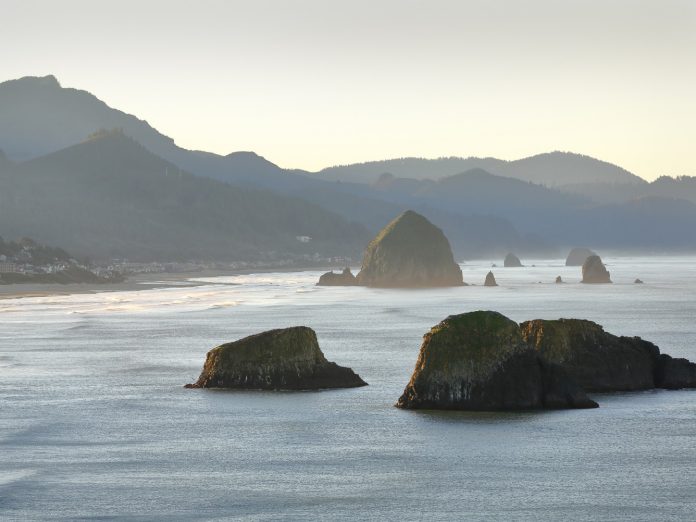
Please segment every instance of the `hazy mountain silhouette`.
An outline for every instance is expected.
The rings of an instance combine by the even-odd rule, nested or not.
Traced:
[[[173,164],[156,156],[130,138],[119,132],[98,133],[98,135],[82,143],[21,164],[0,169],[0,219],[3,234],[10,237],[28,235],[42,241],[51,241],[79,254],[103,257],[128,257],[136,259],[258,259],[263,257],[320,253],[327,255],[358,255],[370,235],[366,229],[306,201],[279,196],[269,192],[236,187],[186,173]],[[312,241],[306,244],[297,240],[295,236],[310,236]]]
[[[137,252],[152,257],[189,257],[204,252],[208,258],[256,258],[272,250],[301,254],[303,247],[294,240],[295,234],[316,237],[311,248],[335,255],[356,250],[361,236],[375,233],[400,212],[413,208],[445,231],[457,256],[500,255],[512,250],[523,255],[579,244],[613,248],[688,248],[689,227],[696,229],[694,207],[675,198],[696,200],[696,182],[691,178],[663,178],[651,184],[615,165],[577,154],[555,152],[512,161],[484,158],[400,159],[329,168],[317,174],[285,170],[252,152],[236,152],[225,156],[183,149],[139,118],[111,108],[86,91],[62,88],[53,76],[41,78],[29,77],[0,84],[0,147],[16,165],[0,157],[2,235],[31,235],[48,242],[76,231],[70,241],[55,241],[81,253],[97,246],[99,255],[132,255]],[[118,153],[83,155],[98,143],[117,143]],[[84,137],[98,129],[123,129],[119,137],[111,133],[83,144]],[[128,157],[140,157],[138,165],[132,165]],[[138,208],[124,217],[124,208]],[[228,184],[215,183],[207,178],[222,180]],[[64,158],[77,163],[67,167]],[[185,239],[177,245],[178,233]]]
[[[550,152],[512,161],[506,161],[493,158],[460,158],[454,157],[434,159],[412,158],[404,158],[331,167],[320,171],[317,176],[324,179],[369,183],[374,183],[383,173],[390,173],[396,177],[418,179],[439,179],[477,168],[500,176],[513,178],[554,187],[572,184],[597,182],[638,184],[645,183],[643,179],[618,166],[583,155],[565,152]]]

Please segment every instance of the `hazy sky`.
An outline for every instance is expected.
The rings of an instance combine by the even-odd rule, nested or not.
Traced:
[[[471,1],[361,0],[136,1],[2,0],[0,24],[0,81],[27,75],[55,74],[64,86],[86,89],[114,107],[139,116],[183,146],[221,153],[251,149],[280,165],[315,170],[329,165],[404,156],[491,156],[513,159],[551,150],[577,151],[616,163],[650,180],[660,174],[696,175],[696,0]]]

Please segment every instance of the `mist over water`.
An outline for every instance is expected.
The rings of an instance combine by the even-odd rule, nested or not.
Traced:
[[[567,317],[591,319],[613,334],[642,336],[675,357],[696,358],[696,257],[604,258],[615,285],[580,285],[580,267],[565,267],[560,260],[524,260],[525,268],[493,268],[499,288],[481,287],[491,263],[462,264],[464,280],[479,286],[426,290],[387,290],[356,287],[315,287],[320,272],[274,273],[205,279],[203,286],[6,300],[0,302],[0,518],[11,520],[92,518],[181,520],[250,519],[388,519],[607,520],[691,519],[696,511],[696,391],[657,391],[593,396],[601,406],[596,410],[514,413],[419,412],[392,407],[411,375],[423,333],[448,315],[481,309],[497,310],[515,320]],[[238,392],[183,389],[197,378],[209,348],[266,329],[305,324],[315,329],[326,358],[352,368],[371,385],[363,388],[316,392]],[[559,274],[567,284],[553,284]],[[633,285],[638,276],[646,284]]]

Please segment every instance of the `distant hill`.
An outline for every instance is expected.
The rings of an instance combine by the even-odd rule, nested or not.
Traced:
[[[240,260],[312,254],[358,256],[370,234],[364,227],[348,222],[337,215],[305,201],[279,196],[269,192],[241,188],[194,176],[153,154],[121,132],[98,133],[88,141],[39,158],[0,170],[0,222],[3,234],[10,236],[30,235],[43,242],[57,243],[74,252],[104,258],[125,257],[142,260],[163,259],[217,259]],[[313,239],[308,243],[299,242],[296,236],[308,236]]]
[[[558,187],[571,184],[600,182],[640,184],[645,183],[643,179],[618,166],[583,155],[565,152],[550,152],[512,161],[506,161],[493,158],[462,158],[454,157],[434,159],[412,158],[404,158],[332,167],[320,171],[316,175],[322,179],[348,181],[363,183],[375,183],[383,173],[388,173],[400,178],[427,179],[435,180],[478,168],[499,176],[513,178],[553,187]]]

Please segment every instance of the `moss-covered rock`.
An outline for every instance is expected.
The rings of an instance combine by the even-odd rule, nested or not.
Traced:
[[[428,287],[461,286],[463,282],[462,273],[453,256],[449,242],[442,231],[423,216],[412,211],[406,211],[391,222],[370,242],[364,254],[361,270],[357,277],[359,285],[375,287]]]
[[[582,266],[582,277],[583,275],[582,283],[591,284],[606,284],[611,283],[610,274],[607,270],[600,257],[596,255],[594,255],[587,258]]]
[[[574,319],[559,319],[557,320],[535,320],[522,323],[521,328],[524,340],[545,360],[561,366],[587,391],[621,391],[650,389],[656,386],[654,378],[656,360],[660,350],[653,344],[636,337],[619,337],[606,332],[601,326],[591,321]]]
[[[397,403],[397,407],[413,409],[504,410],[597,407],[560,367],[543,361],[524,341],[517,323],[496,312],[478,311],[449,317],[426,333],[412,377]]]
[[[319,286],[353,286],[357,285],[357,280],[349,268],[345,267],[341,273],[335,273],[332,271],[326,273],[321,276],[317,284]]]
[[[319,347],[315,332],[310,328],[302,326],[267,331],[216,347],[209,351],[201,374],[197,382],[186,387],[205,388],[260,389],[281,390],[305,390],[331,388],[344,388],[366,386],[365,382],[349,368],[339,366],[332,362],[327,361]]]

